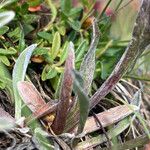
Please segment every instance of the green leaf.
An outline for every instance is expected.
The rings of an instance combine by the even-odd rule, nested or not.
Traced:
[[[57,10],[55,6],[52,2],[51,0],[47,0],[49,6],[51,11],[52,17],[50,23],[53,23],[57,15]]]
[[[30,7],[34,7],[39,5],[44,1],[42,0],[28,0],[27,3],[28,3]]]
[[[45,31],[51,30],[53,26],[53,22],[55,21],[57,15],[57,11],[56,7],[51,0],[46,0],[47,8],[48,6],[51,11],[51,20],[44,28]]]
[[[59,98],[60,91],[61,89],[61,85],[63,77],[63,73],[61,73],[60,76],[57,81],[57,84],[55,90],[56,88],[55,93],[55,97],[54,95],[55,99],[57,99]]]
[[[0,35],[2,35],[6,33],[9,29],[9,27],[8,26],[4,26],[0,28]]]
[[[30,60],[31,54],[32,56],[33,51],[37,45],[35,44],[32,45],[28,47],[21,53],[16,62],[14,67],[12,76],[13,78],[13,88],[15,100],[15,116],[16,120],[20,119],[21,115],[22,104],[22,100],[18,92],[17,85],[17,84],[19,81],[23,81],[25,79],[26,71],[28,64]]]
[[[10,78],[0,75],[0,88],[3,88],[1,87],[5,88],[6,92],[8,92],[9,95],[11,99],[11,102],[14,103],[14,95],[13,91],[12,80]]]
[[[10,63],[7,57],[2,55],[1,57],[0,55],[0,61],[6,65],[6,66],[10,66]]]
[[[42,77],[43,82],[44,81],[48,79],[54,78],[57,74],[57,70],[52,66],[46,65],[44,69],[43,68]]]
[[[19,38],[20,37],[20,33],[21,31],[20,27],[16,27],[13,31],[8,33],[8,36],[12,38],[13,37]]]
[[[101,77],[102,79],[106,79],[110,74],[112,71],[114,67],[116,60],[115,58],[107,57],[101,61]]]
[[[79,0],[84,4],[82,5],[88,6],[89,4],[90,3],[86,0]]]
[[[88,116],[89,110],[89,99],[87,95],[85,93],[83,89],[83,82],[84,82],[80,74],[75,71],[73,71],[74,81],[73,89],[75,92],[76,93],[77,93],[79,101],[80,113],[80,117],[78,129],[78,134],[82,132],[86,121]]]
[[[79,8],[72,8],[69,13],[68,16],[70,17],[74,17],[80,13],[81,13],[82,7],[77,7]]]
[[[31,14],[26,14],[24,15],[23,16],[23,20],[28,24],[29,24],[33,23],[39,19],[41,18],[37,15]]]
[[[71,9],[72,5],[71,6],[72,0],[61,0],[61,11],[66,15],[68,15]]]
[[[19,52],[22,52],[24,50],[25,46],[24,32],[23,29],[20,33],[19,45],[18,46]]]
[[[80,60],[82,58],[87,47],[87,43],[86,40],[83,40],[79,46],[78,47],[76,51],[76,62]]]
[[[41,32],[38,32],[37,35],[42,38],[48,41],[50,42],[48,43],[52,43],[53,39],[52,41],[52,34],[49,33],[45,31]]]
[[[2,84],[4,88],[5,86],[6,91],[7,91],[11,98],[12,102],[14,102],[14,97],[13,92],[11,76],[6,66],[1,62],[0,63],[0,78],[1,86]]]
[[[77,21],[72,20],[68,20],[69,25],[74,29],[74,30],[79,31],[81,27],[81,23],[80,22],[76,20]]]
[[[14,48],[6,49],[0,48],[0,55],[12,55],[17,53],[17,52]]]
[[[7,77],[5,78],[11,79],[11,76],[7,68],[4,64],[0,62],[0,77]]]
[[[61,43],[61,38],[59,33],[57,32],[56,32],[53,39],[51,52],[52,58],[55,59],[60,49]]]
[[[23,24],[24,35],[26,36],[27,34],[34,30],[33,26],[29,24]]]
[[[60,59],[60,61],[55,65],[58,66],[59,66],[63,64],[66,59],[68,55],[69,46],[69,42],[67,42],[69,41],[65,42],[64,47],[61,54]]]
[[[68,36],[68,40],[74,42],[77,36],[77,33],[74,29],[73,32],[72,30]]]
[[[57,29],[59,33],[63,36],[66,34],[66,30],[65,26],[61,25],[62,26],[56,26]]]
[[[38,145],[39,149],[46,150],[53,150],[54,149],[54,145],[53,147],[51,140],[47,138],[45,138],[49,136],[49,134],[41,128],[40,127],[36,127],[38,128],[35,128],[34,133],[34,135],[35,139],[40,143]]]
[[[0,78],[0,89],[5,89],[6,87],[6,83],[2,82]]]
[[[35,48],[35,49],[33,53],[33,55],[42,55],[47,54],[49,49],[44,47],[39,47]]]

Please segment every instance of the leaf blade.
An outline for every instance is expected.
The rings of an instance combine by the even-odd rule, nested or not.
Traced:
[[[82,132],[84,128],[85,124],[86,121],[88,116],[89,110],[89,99],[87,95],[85,93],[83,89],[83,80],[80,74],[75,71],[73,71],[74,81],[73,90],[77,93],[79,102],[79,108],[80,116],[78,130],[77,132],[78,134]]]
[[[14,67],[12,75],[13,79],[12,82],[13,80],[13,87],[15,102],[15,118],[18,119],[21,117],[21,110],[22,104],[22,100],[18,92],[17,85],[17,84],[19,81],[23,81],[25,78],[26,70],[31,56],[33,51],[36,47],[37,46],[36,44],[32,44],[32,45],[28,47],[21,53],[16,62]]]

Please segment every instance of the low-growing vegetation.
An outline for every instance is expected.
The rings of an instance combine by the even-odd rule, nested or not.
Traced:
[[[0,132],[1,136],[0,143],[0,149],[37,149],[41,150],[60,149],[68,150],[99,149],[105,150],[110,149],[122,150],[129,149],[139,149],[143,148],[146,150],[150,149],[150,101],[150,91],[149,87],[150,75],[149,59],[150,55],[149,47],[150,41],[150,0],[139,1],[135,0],[109,0],[105,1],[97,0],[63,0],[59,1],[47,0],[2,0],[0,3]]]

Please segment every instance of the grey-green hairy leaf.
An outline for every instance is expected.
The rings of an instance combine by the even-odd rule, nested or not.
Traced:
[[[96,21],[93,21],[93,32],[92,41],[90,45],[90,47],[81,64],[80,71],[82,75],[84,82],[84,89],[87,94],[88,94],[93,80],[95,68],[95,54],[96,48],[98,44],[99,40],[99,29],[97,24]]]
[[[9,22],[14,18],[15,14],[13,11],[8,11],[4,12],[1,12],[0,15],[0,28]]]
[[[15,118],[18,119],[21,117],[22,100],[18,92],[17,85],[17,84],[19,81],[23,81],[25,79],[26,71],[27,67],[29,62],[34,49],[35,49],[37,45],[35,44],[34,44],[28,47],[21,53],[16,62],[14,67],[12,76],[13,78],[13,88],[15,100]]]

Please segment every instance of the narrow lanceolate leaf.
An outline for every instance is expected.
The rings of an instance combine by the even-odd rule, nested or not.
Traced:
[[[95,68],[95,54],[96,48],[98,44],[99,40],[99,36],[100,36],[98,25],[97,26],[96,20],[94,20],[92,26],[93,24],[93,32],[92,41],[90,45],[90,47],[81,64],[80,71],[82,76],[84,80],[84,89],[87,94],[88,94],[91,86],[91,82],[92,84]]]
[[[69,52],[68,57],[65,64],[65,69],[63,78],[61,87],[59,99],[60,101],[58,105],[56,116],[56,117],[53,124],[52,123],[52,128],[56,134],[59,134],[63,132],[66,121],[66,119],[68,111],[70,104],[71,95],[72,91],[73,80],[72,75],[72,71],[74,67],[74,50],[73,43],[70,42],[69,45]]]
[[[55,59],[59,51],[61,44],[61,40],[59,32],[56,32],[54,36],[54,37],[52,45],[51,53],[52,57],[51,55],[52,59]]]
[[[81,65],[80,71],[84,81],[83,85],[84,84],[83,88],[85,93],[88,94],[89,92],[90,87],[92,82],[95,68],[95,52],[99,39],[99,31],[96,21],[94,21],[93,24],[93,30],[92,43],[91,41],[90,47],[86,55],[85,56]],[[65,128],[66,131],[69,131],[73,129],[77,124],[79,120],[79,109],[78,104],[76,105],[74,105],[69,114],[67,120],[67,126]],[[87,113],[86,111],[85,113]]]
[[[24,102],[29,108],[33,113],[33,117],[35,118],[39,118],[44,116],[53,111],[55,111],[56,107],[56,104],[53,104],[51,101],[47,103],[45,102],[38,91],[32,83],[25,81],[19,81],[17,85],[19,93],[21,97]]]
[[[130,106],[134,109],[130,109],[127,105],[120,105],[122,106],[118,106],[105,111],[101,113],[97,114],[97,117],[100,121],[103,127],[106,127],[112,124],[119,122],[119,121],[133,113],[134,113],[134,111],[138,110],[138,107],[137,107],[133,105]],[[94,117],[89,117],[87,121],[86,122],[84,129],[85,134],[86,133],[90,133],[100,129],[101,128],[97,123]]]
[[[74,79],[74,86],[73,88],[75,92],[78,96],[79,104],[79,108],[80,116],[78,130],[77,132],[78,134],[82,132],[86,121],[88,116],[89,110],[89,99],[87,95],[84,91],[83,87],[83,83],[84,83],[82,78],[80,74],[75,71],[73,71]]]
[[[103,84],[91,98],[91,102],[90,107],[92,108],[97,104],[98,104],[100,100],[106,96],[115,86],[116,84],[127,71],[131,65],[135,64],[136,60],[142,53],[147,47],[150,43],[150,1],[144,0],[143,1],[143,2],[140,9],[135,23],[131,41],[127,47],[123,55],[113,71],[106,81]]]
[[[18,92],[17,85],[17,84],[19,81],[23,81],[25,79],[26,71],[27,67],[31,57],[33,51],[36,47],[38,45],[34,44],[28,47],[22,52],[18,58],[14,67],[12,76],[13,78],[13,88],[15,100],[15,116],[16,120],[20,118],[21,116],[22,100]]]

